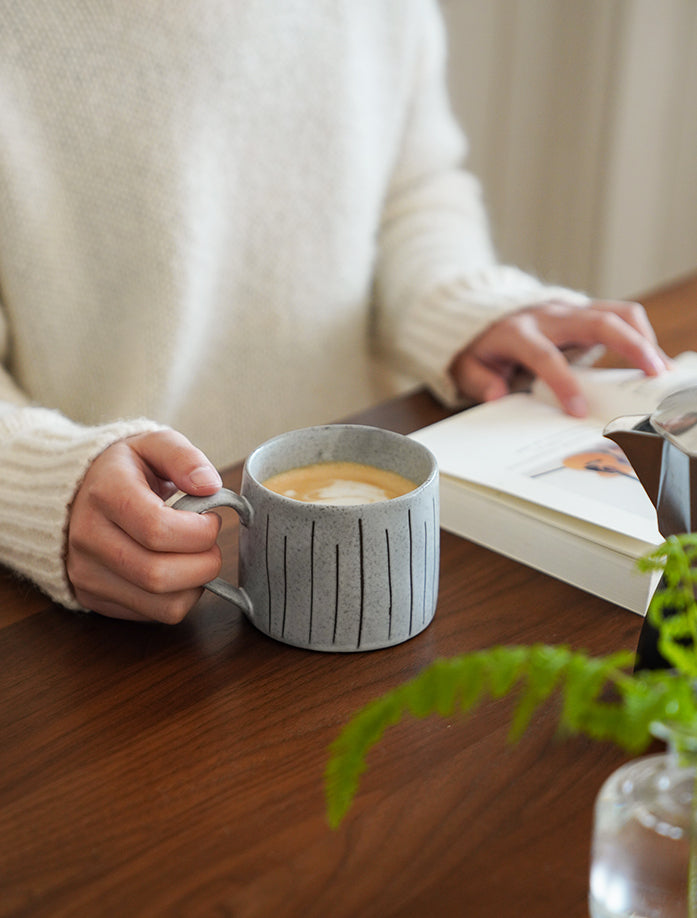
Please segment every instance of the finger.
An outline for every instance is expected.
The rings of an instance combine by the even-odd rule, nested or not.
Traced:
[[[125,584],[112,590],[117,598],[82,590],[76,590],[76,598],[84,608],[108,617],[140,622],[159,622],[165,624],[176,624],[182,621],[196,604],[203,592],[203,588],[166,596],[153,596]]]
[[[656,334],[643,306],[639,303],[628,301],[604,300],[593,301],[592,308],[604,311],[612,312],[618,315],[644,337],[652,343],[657,344]]]
[[[572,416],[585,417],[587,412],[586,400],[567,360],[556,345],[533,325],[528,325],[518,339],[516,358],[523,367],[548,385],[558,399],[565,411]]]
[[[201,514],[185,513],[165,506],[161,498],[151,490],[141,458],[135,458],[131,441],[123,441],[114,445],[96,461],[78,494],[72,516],[70,532],[86,544],[99,539],[92,530],[100,518],[104,517],[145,548],[152,551],[194,553],[209,550],[217,540],[221,524],[220,517],[214,513]],[[86,520],[81,513],[85,505],[90,509]]]
[[[90,593],[86,591],[75,589],[75,595],[77,600],[84,608],[107,617],[139,622],[154,622],[156,619],[138,612],[131,608],[114,601],[108,600],[99,595]]]
[[[665,356],[655,343],[655,337],[652,330],[647,330],[641,316],[643,309],[636,304],[594,303],[584,308],[564,308],[538,313],[539,329],[559,347],[590,347],[600,344],[619,355],[648,375],[657,375],[667,368],[668,362]],[[624,314],[617,314],[620,306]]]
[[[532,310],[524,310],[506,320],[492,326],[460,355],[454,367],[461,374],[456,378],[463,393],[484,400],[495,398],[509,390],[511,376],[514,370],[522,368],[547,383],[557,397],[566,412],[577,417],[586,416],[586,401],[565,357],[550,336],[555,327],[552,322],[550,332],[540,330],[540,316]],[[545,310],[545,319],[549,312],[556,314],[562,310],[548,304]]]
[[[453,374],[458,388],[462,395],[477,402],[493,401],[509,393],[510,389],[508,379],[509,374],[504,368],[499,369],[489,366],[475,355],[467,351],[461,354],[453,368]]]
[[[657,375],[666,370],[666,361],[651,341],[615,313],[590,308],[583,317],[579,332],[579,343],[589,346],[596,343],[601,344],[618,354],[650,376]]]
[[[104,519],[96,519],[91,529],[91,538],[85,540],[79,532],[72,537],[71,548],[67,561],[69,578],[74,585],[96,593],[96,585],[105,571],[123,581],[128,582],[149,593],[162,595],[198,587],[219,575],[222,562],[221,551],[216,543],[206,551],[195,553],[175,553],[146,550],[115,525]]]
[[[218,472],[202,451],[192,445],[186,437],[174,430],[166,430],[151,434],[139,435],[125,441],[160,478],[171,481],[180,489],[187,493],[202,496],[215,493],[222,485],[222,480]]]

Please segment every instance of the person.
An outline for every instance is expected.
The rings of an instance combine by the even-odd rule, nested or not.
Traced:
[[[208,1],[202,4],[82,4],[74,0],[1,2],[0,42],[0,561],[68,608],[139,620],[181,621],[219,570],[218,517],[173,511],[162,502],[177,488],[199,495],[213,493],[222,484],[217,469],[241,458],[256,444],[285,429],[339,419],[419,381],[450,405],[500,397],[520,367],[547,380],[568,412],[583,415],[584,406],[565,357],[568,348],[609,347],[650,375],[666,365],[644,311],[635,303],[595,301],[497,262],[479,186],[465,166],[466,142],[450,111],[445,85],[446,38],[435,0]]]

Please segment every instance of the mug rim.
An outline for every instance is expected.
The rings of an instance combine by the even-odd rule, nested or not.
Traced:
[[[367,502],[363,503],[341,505],[297,500],[267,488],[251,468],[258,455],[275,444],[290,437],[313,432],[321,432],[343,430],[355,430],[375,432],[390,439],[397,439],[401,442],[407,441],[428,460],[429,470],[425,478],[412,489],[404,494],[387,500],[390,505],[411,500],[431,484],[439,475],[438,463],[432,451],[423,444],[404,434],[371,425],[344,423],[331,423],[299,428],[294,428],[276,435],[260,444],[249,454],[244,464],[244,472],[259,488],[283,502],[310,507],[321,512],[353,512],[382,504],[386,501],[379,501],[373,504]],[[298,467],[291,465],[287,470]],[[384,469],[389,472],[396,469]]]

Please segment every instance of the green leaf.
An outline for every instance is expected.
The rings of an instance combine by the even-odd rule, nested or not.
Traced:
[[[647,613],[652,623],[659,630],[658,650],[671,666],[686,675],[697,677],[697,656],[694,649],[697,644],[697,605],[695,601],[695,586],[697,582],[697,533],[678,536],[672,536],[642,560],[641,565],[644,569],[663,569],[663,577],[660,588],[656,591]]]
[[[537,645],[531,648],[526,673],[526,686],[514,713],[509,735],[512,741],[517,741],[526,729],[533,714],[537,709],[553,692],[567,668],[571,659],[569,650],[565,647]]]
[[[485,673],[490,694],[494,698],[501,698],[509,694],[515,684],[521,677],[527,665],[530,654],[530,649],[525,647],[504,647],[498,646],[479,654],[486,662]]]
[[[544,645],[505,647],[501,646],[436,661],[412,679],[365,706],[349,721],[331,746],[325,774],[325,791],[329,824],[336,828],[344,817],[356,793],[370,749],[381,739],[386,729],[408,715],[421,718],[434,714],[446,717],[457,713],[466,717],[484,697],[499,699],[519,689],[520,695],[513,713],[509,737],[518,741],[539,707],[557,691],[562,695],[559,730],[617,744],[629,751],[641,751],[651,740],[651,725],[657,722],[681,724],[697,732],[697,702],[695,692],[697,676],[697,604],[694,593],[697,582],[697,534],[672,537],[639,562],[642,570],[663,570],[661,586],[653,598],[648,613],[660,632],[660,649],[673,670],[631,672],[635,654],[627,650],[597,658],[564,646]]]
[[[349,721],[330,748],[330,756],[325,772],[325,787],[329,825],[338,826],[354,798],[361,774],[365,771],[367,754],[388,727],[398,722],[407,713],[420,718],[436,713],[442,716],[468,712],[487,694],[499,695],[514,683],[527,660],[528,651],[518,648],[498,648],[491,651],[472,653],[446,660],[437,660],[416,677],[367,705]]]

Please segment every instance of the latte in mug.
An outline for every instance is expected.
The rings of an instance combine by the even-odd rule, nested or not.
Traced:
[[[185,511],[203,512],[226,505],[234,509],[240,518],[238,584],[219,577],[205,585],[209,590],[237,605],[259,631],[283,643],[309,650],[351,652],[391,647],[417,635],[431,623],[437,604],[439,564],[439,502],[438,469],[435,457],[423,445],[406,436],[371,426],[336,424],[288,431],[259,446],[245,461],[240,494],[224,488],[209,497],[199,498],[179,492],[168,500],[169,505]],[[271,490],[277,475],[286,480],[287,497]]]
[[[393,471],[352,461],[327,461],[290,469],[266,479],[262,484],[268,489],[289,498],[305,502],[332,505],[353,505],[368,504],[392,499],[408,493],[417,487],[416,483]]]

